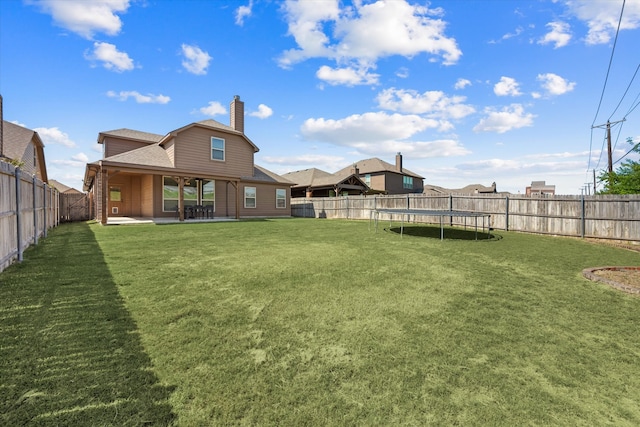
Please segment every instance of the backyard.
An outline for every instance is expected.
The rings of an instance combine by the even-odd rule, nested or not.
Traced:
[[[178,425],[343,426],[398,425],[640,425],[640,298],[585,279],[580,272],[587,267],[640,265],[640,253],[584,240],[495,231],[476,240],[472,231],[445,229],[445,240],[439,240],[440,226],[407,226],[402,237],[382,221],[376,234],[366,221],[281,219],[217,223],[121,226],[102,226],[92,223],[65,224],[50,231],[48,237],[25,252],[25,261],[0,273],[0,425]]]

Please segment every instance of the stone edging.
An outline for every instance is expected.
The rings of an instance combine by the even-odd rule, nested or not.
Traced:
[[[640,289],[623,284],[594,274],[595,271],[604,270],[612,270],[616,271],[621,270],[633,270],[640,271],[640,267],[636,266],[609,266],[605,267],[597,267],[584,269],[582,272],[583,276],[589,280],[602,282],[622,291],[635,294],[640,294]]]

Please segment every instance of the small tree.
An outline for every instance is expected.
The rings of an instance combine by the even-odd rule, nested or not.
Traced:
[[[599,192],[601,194],[640,194],[640,163],[632,160],[625,160],[618,169],[612,172],[604,172],[600,174],[599,179],[604,185],[604,189]],[[640,153],[640,143],[635,143],[631,137],[626,140],[632,147],[629,153],[633,152]]]

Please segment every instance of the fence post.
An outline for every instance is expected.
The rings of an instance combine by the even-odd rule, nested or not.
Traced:
[[[449,211],[452,211],[453,209],[453,198],[451,192],[449,195]],[[450,226],[453,226],[453,218],[454,217],[450,216]]]
[[[509,231],[509,197],[507,196],[505,196],[505,231]]]
[[[47,238],[47,186],[43,181],[43,237]]]
[[[17,246],[18,262],[22,262],[23,258],[22,243],[22,231],[20,202],[21,172],[19,167],[15,167],[15,175],[16,183],[15,187],[16,191],[16,216],[17,238]]]
[[[34,244],[38,244],[38,229],[37,214],[38,216],[37,207],[37,188],[36,177],[34,174],[32,177],[32,183],[33,203],[32,201],[33,207],[33,216],[34,238]]]
[[[585,217],[586,216],[585,211],[585,201],[584,194],[582,194],[581,197],[581,238],[585,238],[585,228],[586,224]]]

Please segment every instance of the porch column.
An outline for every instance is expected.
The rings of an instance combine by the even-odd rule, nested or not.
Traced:
[[[178,205],[179,217],[179,221],[184,221],[184,186],[185,178],[183,177],[178,177],[177,182],[178,180],[178,188],[179,192]]]
[[[101,184],[102,182],[101,189],[102,187],[101,196],[101,224],[106,225],[108,218],[108,175],[107,170],[101,169]]]
[[[240,219],[240,214],[239,216],[240,210],[240,190],[239,181],[237,181],[235,187],[236,185],[236,215],[235,219]]]
[[[306,198],[312,198],[313,190],[311,188],[307,188],[306,191]]]

